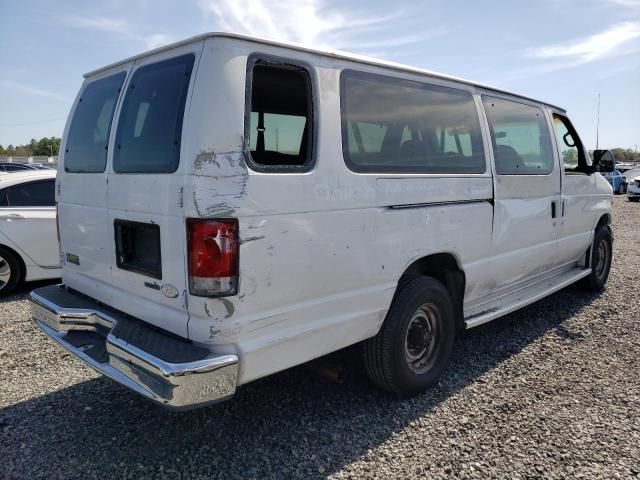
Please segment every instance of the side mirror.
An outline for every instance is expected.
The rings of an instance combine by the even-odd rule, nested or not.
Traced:
[[[593,155],[593,166],[595,171],[604,172],[613,172],[615,167],[615,158],[612,152],[608,150],[594,150]]]

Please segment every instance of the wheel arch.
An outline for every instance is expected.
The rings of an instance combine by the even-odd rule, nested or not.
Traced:
[[[457,332],[465,328],[463,311],[464,293],[466,285],[466,277],[458,259],[455,255],[449,252],[441,252],[428,255],[415,260],[408,266],[399,278],[396,291],[396,295],[406,283],[417,276],[429,276],[439,281],[445,286],[451,297],[454,308],[456,328]]]

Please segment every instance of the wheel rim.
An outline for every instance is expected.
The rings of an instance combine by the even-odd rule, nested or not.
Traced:
[[[419,374],[423,374],[431,368],[436,357],[436,352],[441,334],[441,316],[438,308],[434,304],[428,303],[418,308],[409,321],[405,338],[405,357],[410,370],[414,373]]]
[[[610,251],[609,243],[605,239],[601,239],[598,243],[595,250],[594,266],[594,270],[596,277],[600,280],[602,280],[606,274],[609,261]]]
[[[4,289],[9,282],[11,275],[11,268],[8,262],[4,257],[0,256],[0,290]]]

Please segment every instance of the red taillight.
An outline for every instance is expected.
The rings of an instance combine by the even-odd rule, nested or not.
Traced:
[[[238,232],[238,222],[234,219],[212,220],[188,219],[187,224],[189,289],[192,295],[205,296],[221,296],[236,295],[238,288],[238,253],[239,249]]]

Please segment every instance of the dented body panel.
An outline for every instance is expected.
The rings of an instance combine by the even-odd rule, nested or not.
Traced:
[[[196,57],[185,108],[178,170],[174,174],[115,174],[112,163],[121,99],[113,120],[105,174],[70,174],[62,171],[58,179],[62,252],[79,255],[79,264],[64,262],[63,281],[67,286],[114,309],[203,346],[214,354],[238,355],[238,385],[313,359],[375,335],[383,322],[403,273],[415,262],[433,254],[446,254],[454,259],[465,280],[462,305],[465,316],[477,313],[483,304],[546,274],[582,261],[600,217],[611,212],[610,191],[594,176],[566,176],[558,152],[554,153],[555,167],[551,175],[529,178],[496,176],[490,135],[479,96],[488,88],[440,75],[367,62],[228,35],[203,37],[88,75],[86,82],[121,70],[129,74],[143,65],[188,52]],[[343,161],[340,104],[340,71],[352,69],[464,90],[472,94],[481,124],[486,171],[478,174],[372,174],[351,172]],[[314,164],[312,170],[298,173],[259,172],[249,167],[246,155],[245,118],[247,59],[256,52],[296,60],[311,66],[315,124]],[[239,231],[239,294],[226,297],[191,296],[187,283],[185,221],[194,218],[238,219]],[[114,254],[113,225],[117,218],[160,225],[163,278],[155,280],[117,267]],[[556,219],[550,218],[550,202],[556,202],[564,213]],[[550,106],[525,100],[541,107],[549,117]],[[167,295],[171,286],[179,293],[174,298]]]

